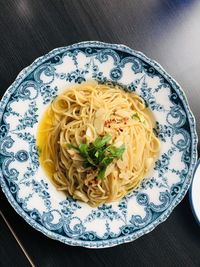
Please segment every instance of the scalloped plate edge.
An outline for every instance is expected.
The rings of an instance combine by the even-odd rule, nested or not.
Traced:
[[[110,247],[135,240],[141,236],[150,232],[158,225],[166,220],[169,216],[173,210],[181,201],[184,197],[190,185],[192,179],[191,179],[197,159],[197,145],[198,139],[196,131],[196,123],[195,118],[188,104],[188,101],[184,92],[179,84],[165,71],[161,65],[154,60],[150,59],[141,52],[132,49],[124,45],[120,44],[113,44],[96,41],[85,41],[74,44],[67,46],[54,49],[48,53],[38,58],[31,64],[23,69],[18,75],[15,80],[6,91],[1,100],[0,105],[1,110],[0,113],[0,120],[2,116],[7,102],[8,101],[3,101],[5,97],[11,93],[19,84],[22,78],[23,79],[39,65],[48,59],[55,55],[62,50],[68,51],[67,50],[75,48],[86,47],[86,46],[116,49],[122,51],[135,55],[146,62],[152,66],[164,76],[171,85],[175,88],[183,102],[188,118],[192,135],[192,148],[191,163],[187,178],[181,192],[179,194],[174,200],[166,211],[162,213],[160,217],[153,222],[142,229],[128,236],[117,238],[112,240],[96,241],[78,241],[53,233],[42,226],[29,217],[24,211],[18,204],[15,200],[6,186],[6,185],[1,172],[0,173],[0,182],[2,189],[8,200],[11,205],[20,216],[30,225],[37,230],[41,232],[47,236],[53,239],[58,240],[66,244],[74,246],[81,246],[91,248],[101,248]]]

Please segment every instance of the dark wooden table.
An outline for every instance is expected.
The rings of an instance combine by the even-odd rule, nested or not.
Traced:
[[[146,55],[156,60],[182,85],[188,98],[192,110],[197,120],[197,131],[200,136],[200,4],[200,0],[72,0],[64,1],[58,0],[0,0],[0,92],[2,96],[8,86],[12,83],[19,71],[28,65],[36,58],[56,47],[63,46],[85,40],[99,40],[114,43],[123,43],[137,50],[143,51]],[[0,192],[0,252],[0,266],[11,267],[35,266],[48,267],[66,266],[75,267],[92,266],[99,267],[104,266],[108,267],[161,266],[200,266],[200,228],[195,222],[190,209],[188,195],[174,211],[168,220],[160,225],[152,232],[131,243],[108,249],[94,250],[77,247],[71,247],[49,239],[33,229],[18,216],[9,204],[1,191]]]

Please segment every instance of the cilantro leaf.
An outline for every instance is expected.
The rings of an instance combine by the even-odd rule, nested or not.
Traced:
[[[99,151],[96,151],[94,155],[95,155],[96,158],[100,157],[99,156]]]
[[[79,151],[79,148],[76,146],[72,144],[67,144],[67,146],[70,150],[71,148]]]
[[[99,170],[98,174],[97,179],[103,179],[105,175],[106,169],[107,168],[105,165],[103,168],[102,166]]]
[[[88,157],[88,145],[86,144],[80,144],[78,148],[80,152],[80,154],[84,157]]]
[[[87,144],[80,144],[79,147],[79,151],[81,156],[86,159],[88,163],[90,163],[92,166],[96,166],[95,161],[94,163],[93,156],[92,158],[89,154],[89,148]]]
[[[100,164],[102,166],[106,166],[107,167],[111,162],[112,164],[112,162],[114,159],[114,157],[108,156],[106,157],[104,157]]]
[[[87,168],[98,169],[98,174],[97,179],[103,179],[105,175],[106,169],[108,165],[112,163],[115,158],[119,159],[123,154],[125,150],[125,146],[123,143],[120,147],[116,147],[113,145],[107,145],[108,142],[112,139],[111,135],[106,135],[103,137],[97,137],[93,144],[86,144],[82,143],[78,146],[72,144],[68,144],[67,146],[76,150],[77,150],[84,160],[83,165],[84,168]]]
[[[112,145],[113,146],[109,146],[107,149],[107,151],[109,151],[112,156],[116,158],[121,158],[125,150],[125,146],[123,143],[120,147],[116,147]]]
[[[99,137],[95,140],[94,145],[94,147],[98,149],[99,148],[103,147],[105,145],[112,139],[111,135],[106,135],[103,137]]]

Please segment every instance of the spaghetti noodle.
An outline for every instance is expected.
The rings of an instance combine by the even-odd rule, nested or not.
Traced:
[[[97,206],[101,204],[121,199],[126,194],[137,187],[153,164],[154,160],[158,153],[160,145],[159,141],[153,132],[153,120],[150,112],[145,106],[143,99],[134,93],[124,91],[118,86],[112,86],[92,83],[90,84],[83,84],[74,86],[66,90],[55,98],[46,111],[39,126],[37,142],[41,152],[40,157],[41,164],[46,171],[51,180],[58,190],[62,190],[74,198],[86,202],[92,206]]]

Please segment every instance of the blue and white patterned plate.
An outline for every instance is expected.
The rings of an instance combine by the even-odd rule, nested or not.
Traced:
[[[36,60],[31,65],[21,72],[2,98],[0,105],[0,162],[1,166],[0,179],[3,191],[14,208],[29,224],[46,235],[67,244],[95,248],[108,247],[131,241],[149,232],[168,217],[174,208],[183,198],[190,185],[192,174],[196,161],[197,152],[196,148],[197,138],[195,127],[195,121],[189,107],[185,96],[179,85],[164,71],[160,65],[149,59],[141,53],[133,50],[123,45],[108,44],[94,41],[95,42],[84,42],[61,48],[56,49]],[[67,197],[63,192],[58,192],[46,176],[39,163],[36,145],[36,135],[38,124],[45,109],[58,93],[72,84],[88,82],[92,80],[96,80],[103,83],[109,81],[119,84],[128,90],[136,92],[145,100],[147,106],[151,108],[156,120],[155,131],[161,142],[161,151],[152,171],[142,183],[138,189],[126,196],[120,201],[93,208],[85,204]]]

